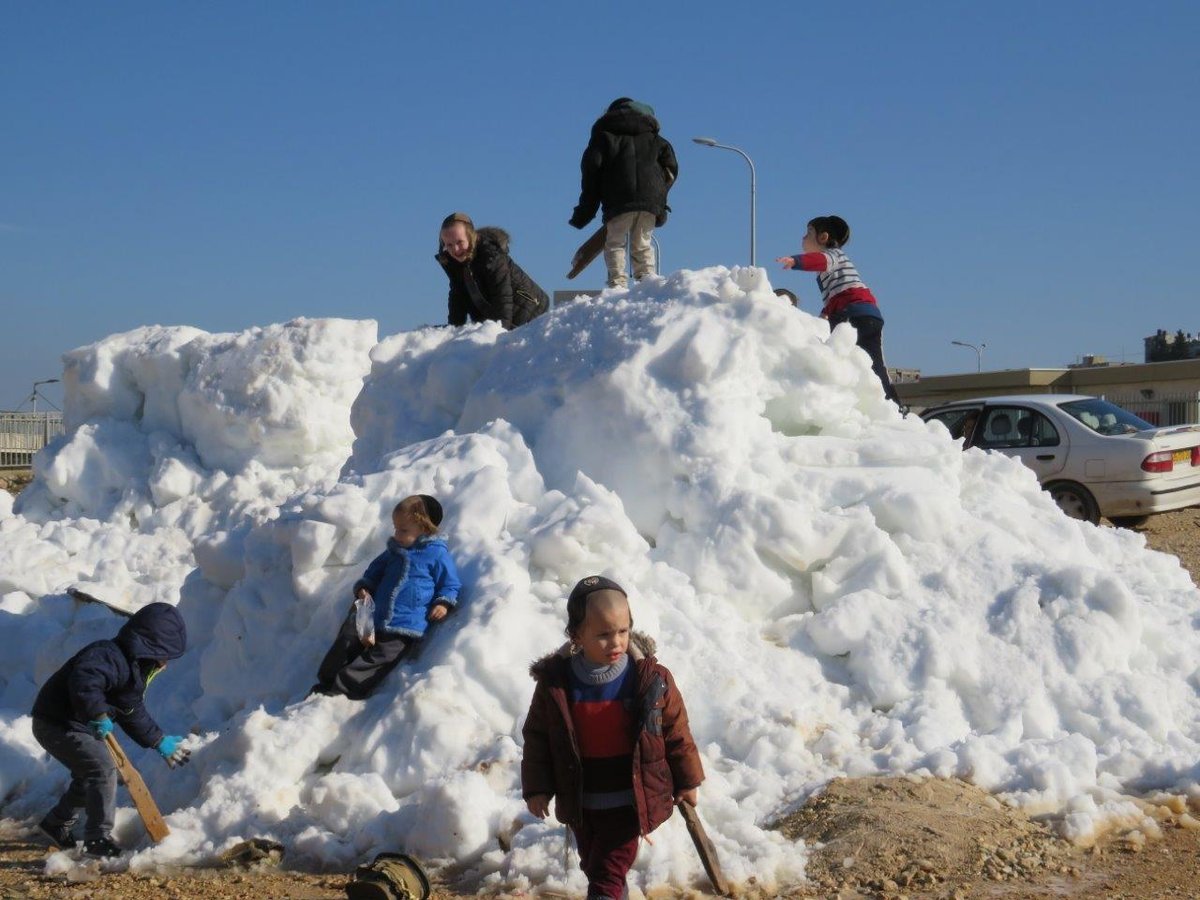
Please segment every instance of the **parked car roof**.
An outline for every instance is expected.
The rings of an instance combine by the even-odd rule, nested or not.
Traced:
[[[955,400],[932,404],[927,408],[931,409],[962,404],[997,403],[1015,403],[1042,402],[1056,405],[1063,402],[1083,400],[1101,399],[1091,395],[1067,394],[1019,394],[981,397]]]

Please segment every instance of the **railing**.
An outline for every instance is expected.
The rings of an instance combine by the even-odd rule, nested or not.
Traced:
[[[34,454],[41,449],[53,438],[64,433],[62,412],[33,413],[27,412],[0,412],[0,469],[31,468]]]
[[[1190,424],[1200,424],[1200,393],[1180,393],[1158,395],[1148,398],[1138,394],[1123,395],[1117,394],[1103,396],[1109,401],[1133,413],[1153,425],[1160,426],[1168,426]]]

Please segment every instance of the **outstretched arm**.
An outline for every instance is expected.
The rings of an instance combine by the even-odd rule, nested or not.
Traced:
[[[816,252],[812,253],[804,253],[792,256],[777,257],[776,261],[782,264],[784,269],[799,269],[805,271],[812,271],[819,272],[828,270],[828,258],[824,253]]]

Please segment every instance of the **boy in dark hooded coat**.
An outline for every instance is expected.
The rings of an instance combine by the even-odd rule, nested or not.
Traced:
[[[668,191],[678,175],[677,161],[671,144],[659,134],[659,124],[652,107],[623,96],[612,102],[605,113],[593,124],[590,139],[581,159],[581,194],[569,222],[573,227],[582,229],[593,219],[600,207],[607,232],[604,251],[609,287],[627,286],[625,243],[629,237],[634,277],[639,280],[655,272],[656,264],[651,245],[652,230],[665,224],[669,209],[667,202]]]
[[[111,837],[115,814],[117,770],[104,739],[113,729],[113,718],[134,741],[144,747],[154,747],[171,766],[185,763],[190,752],[181,747],[182,736],[165,735],[144,707],[143,693],[156,675],[187,650],[186,626],[177,608],[165,603],[152,603],[137,611],[112,639],[93,642],[78,652],[51,676],[39,691],[32,710],[32,735],[49,754],[68,768],[73,779],[60,800],[39,824],[40,829],[58,848],[74,847],[72,832],[81,808],[85,810],[84,847],[87,856],[110,857],[121,854]]]

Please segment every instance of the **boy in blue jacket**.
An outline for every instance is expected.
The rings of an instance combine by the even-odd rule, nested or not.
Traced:
[[[41,746],[70,771],[73,780],[59,801],[39,824],[40,830],[57,846],[64,849],[74,847],[73,829],[81,809],[85,809],[84,854],[100,858],[118,856],[122,850],[110,838],[115,814],[117,771],[104,739],[113,729],[113,718],[134,741],[144,747],[154,747],[172,767],[186,762],[190,752],[180,746],[183,737],[165,734],[145,709],[143,694],[150,683],[169,662],[185,653],[187,641],[185,622],[176,608],[166,603],[151,603],[136,612],[113,639],[97,641],[84,647],[50,677],[39,692],[32,710],[32,733]]]
[[[413,495],[398,503],[392,514],[394,532],[384,552],[371,562],[352,590],[356,599],[372,598],[374,605],[374,634],[362,639],[359,635],[354,604],[319,667],[318,679],[309,694],[341,694],[355,700],[366,699],[414,645],[423,637],[429,623],[442,620],[456,604],[461,585],[453,560],[443,538],[436,535],[444,514],[440,503],[430,495]]]

